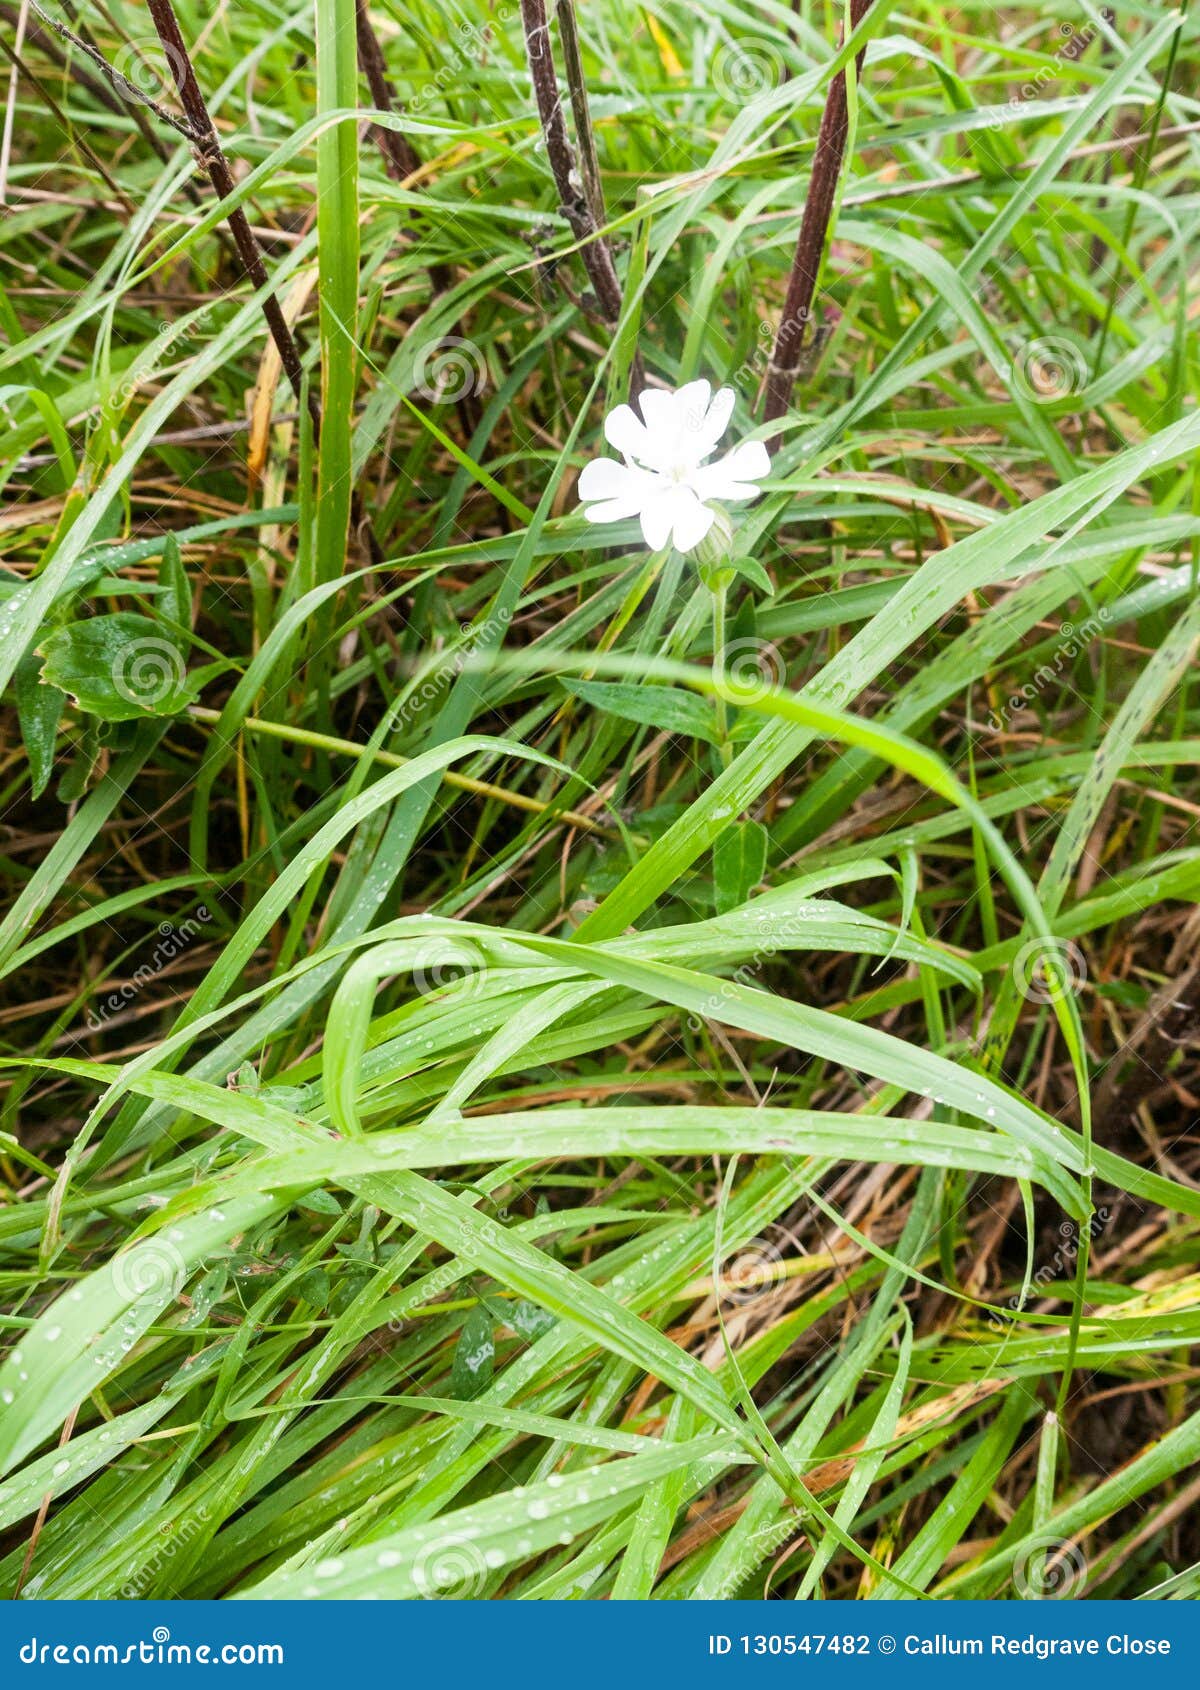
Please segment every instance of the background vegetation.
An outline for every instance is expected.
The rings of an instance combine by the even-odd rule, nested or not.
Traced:
[[[1196,1100],[1199,534],[1193,275],[1200,210],[1196,22],[1166,7],[871,5],[602,0],[578,9],[582,77],[533,87],[524,27],[567,77],[574,12],[432,0],[372,0],[364,31],[349,0],[179,2],[2,0],[10,101],[0,160],[3,195],[3,812],[0,1468],[1,1590],[40,1597],[310,1595],[549,1597],[1195,1596],[1198,1582],[1200,1251]],[[741,557],[722,650],[695,560],[646,556],[635,525],[587,527],[572,490],[611,406],[646,382],[736,388],[735,436],[760,429],[776,446],[768,492],[736,519]],[[843,72],[847,153],[797,384],[770,425],[760,396],[781,322],[822,113]]]

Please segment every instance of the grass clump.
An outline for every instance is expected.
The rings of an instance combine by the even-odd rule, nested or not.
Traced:
[[[1198,492],[1192,280],[1197,230],[1196,24],[1178,12],[915,7],[596,6],[250,5],[219,13],[158,1],[53,14],[6,4],[15,115],[3,150],[4,764],[0,1465],[1,1589],[36,1597],[1186,1597],[1196,1594],[1200,1244],[1196,1141]],[[617,404],[702,379],[735,393],[731,438],[770,440],[770,474],[715,556],[645,548],[638,522],[585,523],[574,488]]]

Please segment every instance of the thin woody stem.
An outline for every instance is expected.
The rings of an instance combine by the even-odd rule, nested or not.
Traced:
[[[108,63],[101,54],[31,0],[34,9],[58,35],[88,56],[102,69],[115,93],[146,106],[187,140],[222,201],[235,194],[235,185],[200,88],[170,0],[147,0],[148,8],[173,75],[185,116],[182,120],[147,97]],[[313,389],[306,386],[298,347],[271,287],[258,243],[241,206],[226,212],[227,223],[246,275],[256,290],[264,290],[261,307],[283,369],[298,399],[305,404],[312,423],[314,440],[320,439],[321,405]],[[373,562],[382,561],[382,551],[356,488],[351,495],[351,519]]]
[[[191,144],[195,145],[197,139],[190,126],[142,91],[106,60],[98,50],[51,14],[45,11],[37,0],[30,0],[31,7],[51,30],[90,59],[102,72],[116,93],[124,100],[147,108],[161,121],[173,128]]]
[[[599,232],[600,226],[582,177],[576,172],[574,153],[568,136],[554,64],[545,0],[521,0],[521,11],[529,65],[547,156],[559,195],[561,208],[580,247],[580,256],[590,279],[601,319],[611,327],[619,321],[622,303],[622,290],[607,239]],[[587,108],[581,66],[572,92]],[[586,121],[586,141],[581,133],[581,146],[591,145],[590,121]],[[640,386],[640,359],[634,358],[634,382]],[[573,43],[578,52],[577,31]],[[568,30],[574,25],[572,12]]]
[[[592,216],[597,225],[602,226],[607,221],[604,197],[586,87],[574,0],[558,0],[557,15],[562,45],[565,73],[569,91],[578,147],[583,187]]]
[[[767,372],[764,414],[767,421],[777,420],[787,412],[800,365],[838,184],[849,127],[845,71],[840,71],[831,81],[819,129],[807,193],[784,306]],[[855,28],[866,14],[872,0],[851,0],[851,25]],[[861,73],[865,49],[856,56],[856,73]]]
[[[357,49],[359,64],[366,78],[372,101],[378,110],[391,113],[399,109],[394,89],[388,77],[385,56],[369,16],[368,0],[355,0]],[[386,171],[393,180],[402,182],[420,170],[421,161],[409,138],[396,131],[374,124],[372,131],[378,142]],[[479,410],[473,394],[468,392],[458,396],[456,407],[464,434],[469,442],[478,424]],[[453,273],[444,265],[432,264],[427,268],[433,294],[443,294],[453,283]]]
[[[356,32],[358,60],[367,81],[372,100],[377,109],[390,113],[396,110],[396,97],[388,77],[383,51],[370,20],[367,0],[356,0]],[[396,180],[403,180],[415,174],[420,168],[421,161],[407,135],[375,125],[374,132],[389,174]]]
[[[191,133],[172,112],[160,106],[106,60],[87,38],[59,22],[39,6],[36,0],[29,0],[30,7],[49,27],[50,33],[35,24],[30,26],[27,39],[55,63],[61,66],[79,86],[87,89],[107,110],[119,115],[129,114],[146,142],[164,163],[170,158],[169,150],[154,128],[150,114],[168,124],[191,143]],[[94,77],[77,65],[60,45],[62,40],[87,56],[104,73],[102,78]],[[46,102],[50,101],[49,92],[39,81],[29,65],[23,62],[21,69]],[[196,207],[203,207],[203,197],[196,182],[190,178],[183,187]],[[20,16],[16,7],[0,2],[0,15],[14,21]],[[216,236],[225,250],[232,250],[227,230],[217,229]],[[73,12],[74,22],[83,26]],[[77,144],[84,147],[82,140],[77,137]]]
[[[219,198],[225,200],[235,193],[235,183],[219,141],[170,0],[146,0],[151,17],[173,74],[187,124],[186,132],[199,162],[203,166]],[[304,400],[306,392],[300,353],[274,293],[266,290],[262,299],[262,310],[288,380],[298,398]],[[269,280],[259,247],[243,210],[239,205],[227,213],[227,221],[246,275],[256,290],[269,289]],[[319,437],[321,417],[319,400],[311,389],[307,389],[307,402],[315,437]]]

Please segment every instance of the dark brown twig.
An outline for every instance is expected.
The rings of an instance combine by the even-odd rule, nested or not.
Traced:
[[[373,103],[379,110],[392,113],[399,109],[394,90],[388,76],[383,51],[370,19],[367,0],[356,0],[356,34],[359,64],[366,78]],[[421,160],[408,137],[379,125],[373,125],[372,130],[383,157],[385,168],[393,180],[402,182],[420,170]],[[455,405],[465,439],[469,443],[480,420],[480,410],[475,394],[467,391],[457,397]],[[436,295],[446,292],[454,280],[451,269],[435,262],[427,267],[432,292]]]
[[[96,48],[41,7],[37,0],[30,0],[33,9],[52,31],[86,56],[99,68],[114,90],[124,101],[147,108],[162,122],[173,128],[191,144],[195,144],[196,138],[188,124],[147,95],[105,59]]]
[[[398,105],[394,90],[388,77],[383,52],[370,20],[367,0],[356,0],[356,30],[359,65],[366,77],[373,104],[381,111],[392,113],[404,109]],[[387,172],[394,181],[402,182],[416,174],[421,168],[421,161],[411,141],[401,133],[378,125],[371,125],[371,131],[380,149]],[[428,271],[434,294],[443,293],[454,279],[449,269],[441,264],[431,264]]]
[[[593,219],[598,226],[603,226],[607,220],[602,184],[588,101],[574,0],[559,0],[556,13],[562,42],[564,65],[575,127],[583,187]]]
[[[235,183],[219,141],[170,0],[146,0],[151,17],[173,75],[187,124],[187,130],[197,161],[204,168],[218,197],[224,201],[235,193]],[[298,399],[305,396],[303,369],[298,348],[273,291],[263,293],[262,310],[284,370]],[[245,273],[256,290],[269,289],[269,280],[258,245],[242,207],[236,206],[226,215]],[[306,397],[316,439],[320,435],[320,403],[310,387]]]
[[[185,113],[183,120],[142,92],[107,61],[100,52],[32,0],[30,5],[54,32],[84,54],[103,71],[117,95],[146,107],[188,141],[222,201],[235,193],[235,185],[200,88],[170,0],[146,0]],[[261,308],[285,372],[298,398],[304,395],[303,370],[297,346],[273,292],[265,292]],[[269,280],[256,239],[241,206],[227,212],[227,221],[244,269],[255,289],[269,289]],[[311,389],[306,397],[316,436],[320,433],[320,405]]]
[[[36,0],[30,2],[56,33],[87,54],[104,72],[117,95],[145,104],[187,139],[219,198],[224,201],[235,193],[235,183],[219,141],[170,0],[147,0],[148,8],[172,73],[185,115],[183,121],[147,97],[116,70],[95,49],[41,9]],[[311,419],[314,441],[320,440],[321,404],[313,388],[306,388],[299,350],[271,286],[257,240],[241,206],[228,210],[226,219],[246,275],[256,290],[265,290],[260,305],[282,366],[298,399],[305,405]],[[373,563],[381,563],[383,554],[357,489],[351,493],[351,520],[355,531],[362,539]]]
[[[114,114],[123,114],[126,109],[125,103],[114,93],[110,85],[109,68],[106,63],[104,80],[76,67],[72,68],[73,79],[81,86],[87,89],[97,101]],[[35,47],[58,65],[67,66],[67,56],[54,38],[37,24],[30,21],[26,31],[26,42],[29,48]],[[15,27],[20,14],[20,8],[5,1],[0,6],[0,16]]]
[[[767,421],[777,420],[788,411],[795,382],[801,368],[801,357],[837,189],[849,127],[845,71],[839,71],[830,83],[817,140],[807,193],[785,301],[766,375],[764,416]],[[855,28],[866,14],[872,0],[851,0],[851,25]],[[856,56],[856,73],[861,73],[865,49]]]
[[[622,302],[622,290],[607,240],[602,236],[581,177],[576,170],[574,153],[569,139],[557,81],[544,0],[520,0],[529,66],[549,164],[559,193],[561,209],[580,247],[580,254],[593,288],[599,317],[611,327],[619,321]],[[582,83],[578,84],[580,95],[585,98]]]
[[[366,78],[373,103],[379,110],[391,113],[396,109],[395,93],[388,78],[384,56],[370,19],[366,0],[356,0],[356,35],[359,64]],[[373,134],[384,157],[386,167],[394,179],[402,180],[413,175],[419,170],[421,162],[409,138],[399,132],[373,125]]]

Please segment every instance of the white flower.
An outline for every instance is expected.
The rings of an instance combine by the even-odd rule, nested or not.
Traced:
[[[710,465],[704,463],[726,430],[736,396],[731,388],[722,388],[714,395],[707,380],[697,380],[673,392],[646,389],[639,397],[642,421],[628,404],[616,407],[605,420],[605,438],[624,458],[623,464],[605,457],[588,463],[579,480],[579,493],[589,522],[615,522],[637,515],[647,547],[657,552],[671,540],[683,554],[701,544],[717,516],[710,502],[753,499],[762,491],[754,483],[769,473],[770,458],[763,442],[744,442]]]

